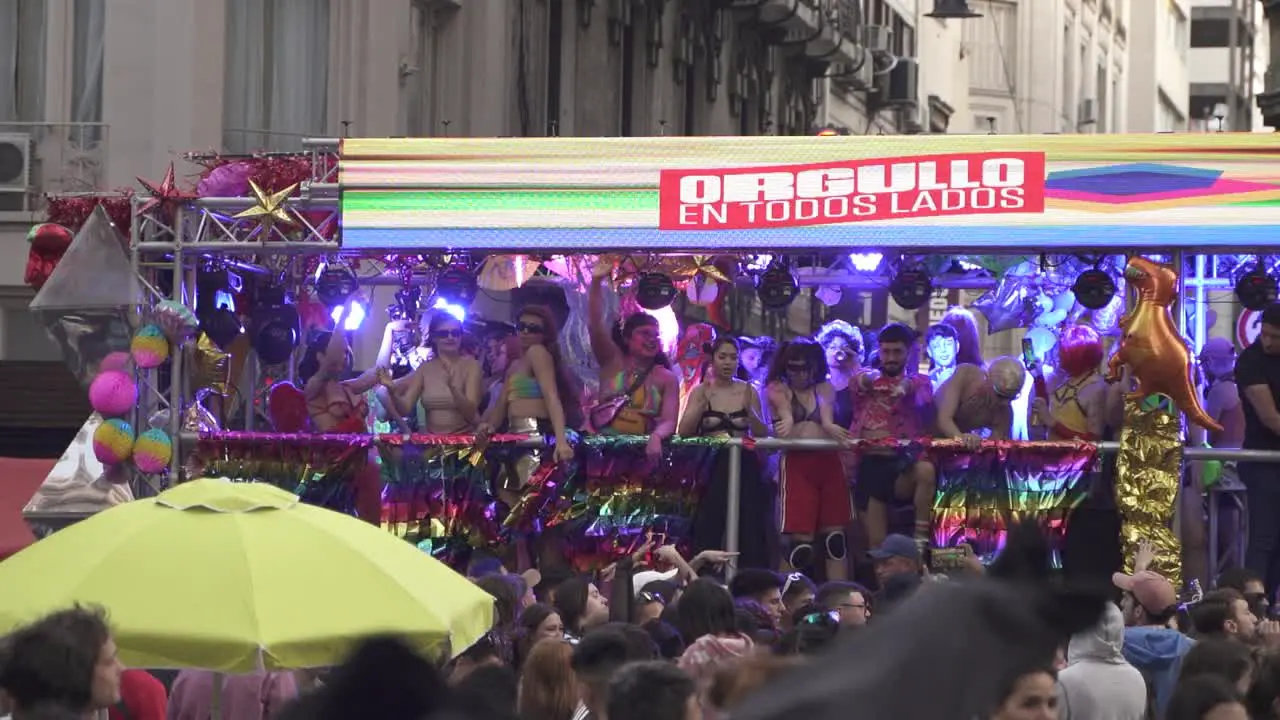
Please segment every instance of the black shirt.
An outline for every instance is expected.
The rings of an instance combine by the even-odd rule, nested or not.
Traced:
[[[1239,355],[1235,367],[1235,377],[1242,404],[1245,422],[1245,432],[1242,448],[1253,449],[1275,450],[1280,449],[1280,436],[1275,433],[1262,422],[1252,404],[1245,396],[1245,391],[1249,386],[1264,385],[1268,387],[1273,398],[1280,406],[1280,356],[1268,356],[1263,352],[1259,342],[1255,341]]]

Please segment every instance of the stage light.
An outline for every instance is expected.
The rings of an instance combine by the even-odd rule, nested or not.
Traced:
[[[676,296],[677,291],[670,277],[662,273],[647,272],[640,275],[636,288],[636,299],[638,304],[646,310],[656,310],[670,306]]]
[[[927,271],[922,266],[900,268],[890,282],[889,291],[895,302],[902,308],[906,310],[916,310],[929,302],[933,288],[931,279]]]
[[[1244,308],[1255,311],[1264,309],[1267,305],[1277,300],[1277,279],[1267,274],[1260,266],[1255,266],[1238,277],[1234,287],[1236,297]]]
[[[882,253],[853,253],[848,256],[850,262],[855,269],[862,272],[874,272],[879,266],[883,259]]]
[[[206,335],[222,350],[226,351],[243,332],[244,328],[237,314],[231,308],[220,306],[199,314],[199,330]]]
[[[745,263],[747,270],[762,271],[768,268],[773,263],[773,256],[768,254],[755,255],[751,260]]]
[[[981,13],[973,11],[969,6],[967,0],[934,0],[934,7],[932,12],[926,14],[926,17],[941,19],[967,19],[984,17]]]
[[[466,269],[455,266],[441,272],[436,281],[435,295],[451,304],[468,308],[474,300],[478,291],[478,285],[475,275]]]
[[[358,281],[354,272],[349,266],[339,263],[325,263],[318,268],[315,279],[316,296],[319,301],[327,307],[332,308],[346,304],[349,299],[358,289]]]
[[[460,322],[465,322],[467,311],[465,307],[448,302],[442,297],[438,297],[433,305],[433,309],[440,310],[452,316]]]
[[[339,321],[339,317],[343,318],[342,325],[343,330],[350,332],[359,329],[366,317],[366,312],[362,303],[358,301],[353,301],[345,305],[340,305],[333,308],[331,313],[331,317],[336,325]]]
[[[255,306],[252,317],[253,332],[252,345],[262,364],[267,366],[282,364],[289,360],[301,337],[301,323],[298,313],[283,287],[266,286],[258,289]]]
[[[779,263],[775,263],[763,272],[757,280],[757,293],[762,305],[767,309],[778,310],[788,307],[798,294],[799,290],[796,279],[787,267]]]
[[[1108,273],[1098,268],[1094,268],[1083,271],[1076,279],[1071,289],[1077,302],[1083,307],[1090,310],[1099,310],[1109,305],[1117,290],[1116,283]]]

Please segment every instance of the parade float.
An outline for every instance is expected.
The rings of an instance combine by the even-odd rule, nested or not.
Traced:
[[[1178,542],[1169,529],[1184,459],[1243,458],[1277,461],[1270,453],[1185,447],[1185,417],[1203,424],[1189,361],[1216,323],[1207,294],[1235,290],[1253,311],[1275,294],[1271,247],[1280,221],[1280,186],[1270,169],[1277,142],[1270,135],[1205,135],[435,139],[314,140],[305,155],[189,156],[204,168],[194,180],[168,173],[128,194],[51,199],[48,222],[33,228],[29,282],[41,289],[31,306],[63,349],[100,418],[89,445],[107,480],[130,485],[138,495],[203,475],[272,482],[323,505],[350,503],[344,480],[370,448],[377,449],[388,488],[383,523],[439,557],[505,542],[512,533],[560,527],[580,568],[604,564],[656,531],[678,540],[701,493],[701,476],[713,453],[727,452],[730,477],[739,472],[743,453],[834,446],[826,440],[674,438],[657,472],[627,472],[645,438],[575,435],[576,461],[539,466],[519,503],[502,508],[484,484],[484,466],[545,439],[500,434],[480,453],[471,435],[402,434],[372,423],[367,432],[317,435],[272,405],[312,333],[337,323],[356,334],[376,288],[395,288],[392,317],[413,318],[435,309],[464,313],[477,296],[511,293],[532,285],[555,288],[567,310],[560,350],[589,390],[594,380],[582,300],[591,265],[613,265],[614,313],[667,312],[673,296],[724,330],[727,298],[758,295],[757,312],[783,313],[804,286],[892,297],[893,307],[915,312],[948,287],[982,291],[968,306],[985,317],[988,331],[1037,333],[1046,351],[1061,326],[1084,322],[1106,335],[1140,387],[1127,399],[1125,430],[1117,443],[993,441],[970,453],[953,442],[916,438],[907,443],[934,453],[940,467],[933,542],[941,547],[967,541],[985,554],[996,550],[1010,521],[1032,516],[1057,535],[1101,455],[1118,453],[1117,499],[1129,545],[1144,537],[1173,552]],[[727,545],[734,549],[739,534],[736,483],[729,483]],[[664,340],[684,360],[674,314],[662,321]],[[681,378],[700,363],[696,344]]]

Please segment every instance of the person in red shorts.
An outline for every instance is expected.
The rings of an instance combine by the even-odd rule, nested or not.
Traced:
[[[844,580],[847,576],[845,527],[852,521],[852,500],[839,450],[790,450],[783,453],[779,464],[779,480],[781,499],[781,531],[789,548],[786,556],[789,567],[809,574],[820,557],[825,559],[826,580]],[[834,389],[827,380],[829,372],[823,348],[809,339],[797,339],[783,346],[776,356],[768,377],[767,393],[776,436],[790,439],[833,439],[844,442],[850,438],[847,429],[837,426],[833,419]]]

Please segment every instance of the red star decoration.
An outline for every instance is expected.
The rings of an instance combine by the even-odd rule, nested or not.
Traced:
[[[174,166],[171,162],[166,172],[163,179],[158,185],[140,177],[136,178],[140,184],[144,186],[151,196],[138,210],[139,214],[144,214],[153,208],[160,207],[167,215],[171,210],[174,204],[186,200],[195,199],[195,194],[178,188],[175,179]]]

